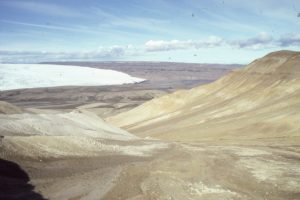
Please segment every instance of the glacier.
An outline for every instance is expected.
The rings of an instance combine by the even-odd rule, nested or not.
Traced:
[[[30,88],[48,87],[65,86],[91,86],[112,85],[116,85],[134,83],[138,83],[146,80],[145,79],[133,77],[125,73],[113,70],[91,68],[89,67],[72,66],[68,65],[34,64],[0,64],[0,90],[8,90]]]

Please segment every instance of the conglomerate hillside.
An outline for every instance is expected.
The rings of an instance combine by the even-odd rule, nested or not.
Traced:
[[[48,199],[71,199],[79,196],[84,199],[95,199],[100,198],[113,186],[112,182],[118,175],[121,171],[121,166],[129,162],[133,162],[138,159],[143,160],[155,153],[155,151],[167,148],[168,145],[158,141],[143,140],[123,130],[108,124],[95,114],[85,110],[78,109],[67,113],[63,113],[56,111],[50,111],[46,113],[34,112],[30,109],[23,109],[6,102],[0,102],[0,199],[29,199],[37,200],[44,199],[40,194],[33,190],[35,186]]]
[[[187,90],[183,90],[157,98],[127,112],[108,118],[108,121],[140,136],[147,136],[169,140],[184,141],[225,140],[266,139],[277,139],[293,141],[299,140],[300,126],[300,52],[280,51],[271,53],[266,56],[251,63],[244,68],[233,71],[227,75],[213,83]]]

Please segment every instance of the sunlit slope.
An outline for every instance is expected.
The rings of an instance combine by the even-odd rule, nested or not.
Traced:
[[[240,139],[281,138],[292,139],[300,135],[300,52],[280,51],[268,55],[251,63],[243,69],[234,71],[213,83],[188,90],[176,92],[148,102],[130,111],[107,119],[110,122],[126,129],[138,135],[154,137],[173,140],[191,141],[203,140]]]

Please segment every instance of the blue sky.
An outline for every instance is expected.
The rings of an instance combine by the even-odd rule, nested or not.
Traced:
[[[30,63],[46,61],[86,60],[109,61],[167,61],[213,63],[247,63],[270,52],[284,49],[300,51],[300,5],[300,0],[253,0],[249,1],[231,0],[126,0],[74,0],[70,1],[62,0],[0,0],[0,63]]]

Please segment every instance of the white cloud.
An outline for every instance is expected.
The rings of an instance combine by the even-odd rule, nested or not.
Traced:
[[[146,51],[152,52],[163,51],[168,51],[190,49],[206,48],[213,47],[228,46],[233,48],[253,50],[257,50],[264,49],[280,47],[300,46],[300,34],[286,34],[277,39],[272,37],[271,35],[265,32],[260,32],[257,36],[249,38],[231,40],[227,39],[223,39],[215,36],[210,37],[205,40],[200,40],[196,41],[192,40],[168,40],[170,41],[162,40],[150,40],[145,43],[145,47]]]
[[[111,60],[124,60],[124,58],[132,58],[132,56],[139,56],[143,54],[143,56],[150,52],[173,51],[205,48],[222,47],[231,47],[234,49],[238,49],[257,50],[269,48],[273,49],[277,49],[281,47],[299,47],[300,43],[300,34],[286,34],[278,38],[277,39],[266,33],[263,32],[254,37],[234,40],[223,39],[219,37],[213,36],[200,40],[150,40],[145,43],[144,46],[132,46],[134,45],[121,46],[117,45],[109,47],[99,47],[98,49],[91,51],[63,52],[32,51],[8,51],[0,50],[0,63],[33,63],[47,61],[78,61]]]
[[[283,47],[294,46],[298,46],[299,48],[300,44],[300,34],[287,34],[282,36],[281,36],[279,40],[278,41],[279,45]]]
[[[274,40],[272,36],[267,33],[263,32],[261,32],[261,33],[254,37],[246,39],[240,40],[227,41],[230,46],[240,48],[251,49],[253,50],[266,48],[273,47],[273,44]]]
[[[145,43],[146,49],[148,51],[168,51],[172,50],[185,49],[189,47],[191,42],[190,40],[188,41],[170,40],[172,41],[156,40],[150,40]]]
[[[92,51],[68,52],[58,52],[36,51],[0,51],[0,61],[3,63],[33,63],[49,61],[54,61],[87,60],[116,60],[123,57],[137,54],[137,49],[128,44],[127,46],[100,47],[99,49]]]
[[[291,34],[285,34],[276,39],[277,38],[273,38],[270,34],[263,32],[261,33],[255,37],[241,40],[228,41],[229,45],[235,48],[242,48],[254,50],[270,48],[281,47],[299,47],[300,45],[300,34],[295,34],[289,33]]]
[[[167,51],[185,49],[195,49],[201,48],[214,47],[222,45],[223,41],[224,40],[220,38],[215,36],[211,36],[205,40],[198,41],[188,40],[182,40],[184,41],[176,40],[165,41],[163,40],[150,40],[145,43],[145,47],[147,51]]]

